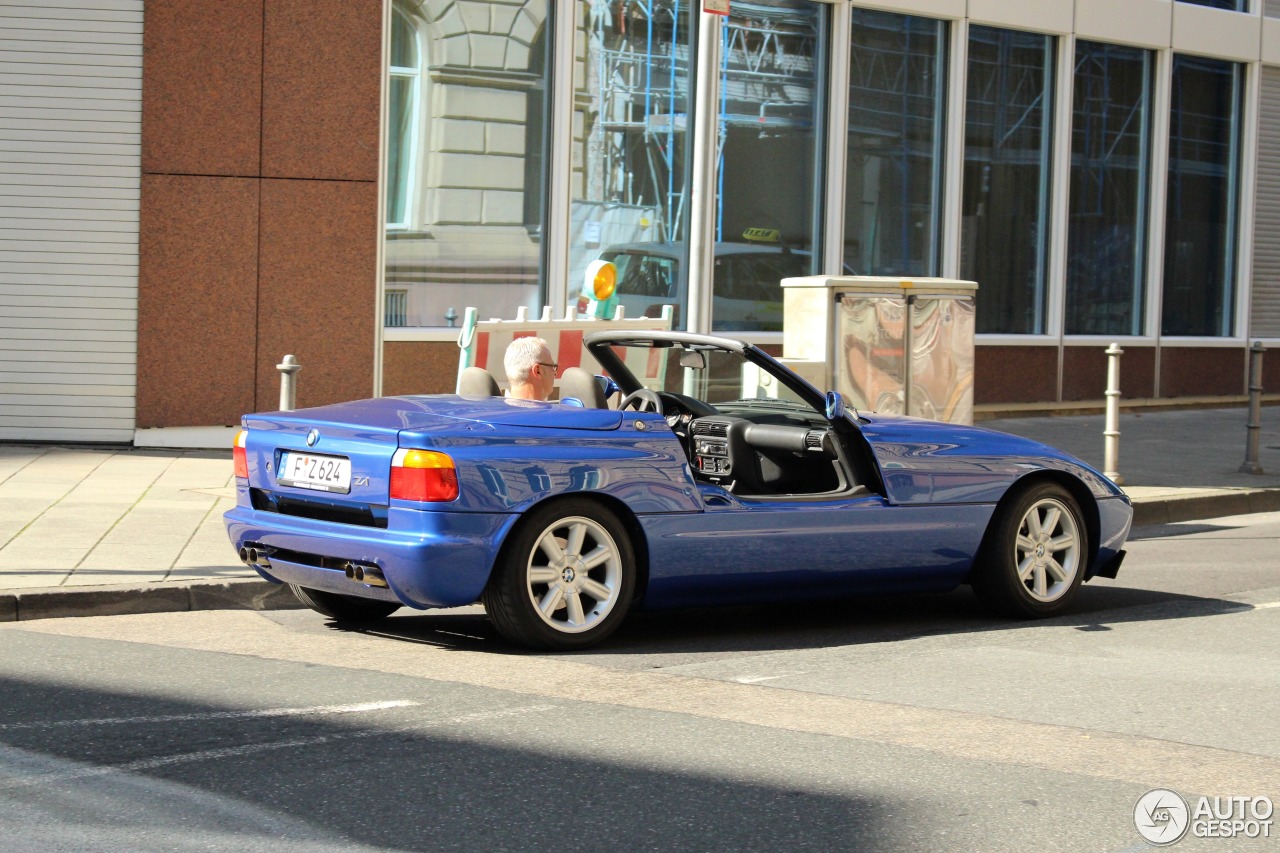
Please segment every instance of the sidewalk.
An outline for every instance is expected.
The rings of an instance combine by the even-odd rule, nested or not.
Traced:
[[[1253,475],[1238,472],[1245,458],[1247,435],[1247,408],[1184,410],[1121,414],[1118,468],[1126,491],[1135,503],[1135,526],[1280,510],[1280,405],[1262,408],[1259,462],[1265,474]],[[1101,415],[993,419],[977,425],[1035,439],[1069,452],[1098,469],[1103,470],[1105,416]]]
[[[230,452],[142,450],[0,444],[0,621],[72,615],[151,612],[232,607],[272,608],[297,605],[289,589],[269,584],[238,560],[227,539],[221,515],[234,504]]]
[[[287,588],[269,584],[237,560],[227,539],[220,516],[234,503],[230,452],[114,449],[0,444],[0,621],[65,616],[228,608],[276,609],[299,606]],[[1124,414],[1121,418],[1120,471],[1135,505],[1135,525],[1154,524],[1280,509],[1280,406],[1263,409],[1260,461],[1266,475],[1238,474],[1246,448],[1245,408]],[[979,426],[1042,440],[1102,469],[1103,415],[990,419]]]

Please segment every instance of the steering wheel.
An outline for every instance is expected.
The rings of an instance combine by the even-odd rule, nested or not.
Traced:
[[[640,388],[627,395],[620,403],[619,410],[625,410],[629,409],[639,412],[652,412],[660,415],[664,414],[662,402],[658,394],[652,390]]]

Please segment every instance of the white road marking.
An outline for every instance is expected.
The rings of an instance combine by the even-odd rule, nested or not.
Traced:
[[[1269,602],[1256,603],[1244,602],[1234,602],[1234,605],[1224,610],[1225,613],[1235,614],[1236,613],[1245,613],[1258,610],[1274,609],[1280,606],[1280,601],[1273,601]]]
[[[108,718],[92,718],[72,720],[0,724],[0,730],[35,729],[83,726],[131,724],[147,724],[228,719],[245,719],[299,716],[314,716],[371,712],[393,708],[419,706],[419,702],[408,700],[391,700],[387,701],[345,705],[332,705],[305,707],[198,713],[152,716]]]
[[[795,672],[788,672],[776,675],[764,676],[742,676],[731,679],[737,683],[748,684],[753,684],[804,674],[804,670]]]
[[[416,727],[399,727],[329,734],[278,741],[207,750],[141,759],[121,764],[82,767],[72,770],[44,773],[0,779],[0,790],[35,787],[121,773],[137,773],[168,766],[239,757],[261,752],[304,747],[341,741],[395,734],[412,734],[421,730],[554,710],[557,705],[541,704],[459,715],[449,718],[427,721]]]
[[[374,642],[348,634],[302,632],[277,623],[255,611],[210,611],[94,619],[39,620],[0,624],[0,636],[7,630],[191,649],[210,653],[245,655],[332,667],[337,659],[347,667],[432,681],[471,685],[529,697],[529,701],[578,702],[684,715],[787,731],[859,740],[990,763],[1036,768],[1148,786],[1155,782],[1172,789],[1229,793],[1241,790],[1271,790],[1280,776],[1280,758],[1161,739],[1153,736],[1095,730],[1086,734],[1080,728],[943,709],[714,680],[657,671],[622,671],[576,661],[427,647],[412,643]]]

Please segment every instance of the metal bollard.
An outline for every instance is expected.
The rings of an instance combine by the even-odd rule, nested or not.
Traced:
[[[303,368],[293,354],[285,355],[282,362],[276,366],[281,374],[281,385],[279,405],[279,411],[291,411],[295,408],[296,390],[295,374]]]
[[[1255,341],[1250,350],[1249,387],[1249,408],[1248,412],[1246,454],[1244,462],[1238,470],[1242,473],[1259,475],[1265,473],[1259,462],[1259,452],[1261,421],[1262,368],[1264,345],[1259,341]]]
[[[1104,430],[1104,474],[1118,485],[1123,485],[1125,479],[1118,471],[1119,437],[1119,400],[1121,393],[1119,385],[1120,368],[1119,363],[1123,350],[1115,342],[1105,351],[1108,358],[1105,425]]]

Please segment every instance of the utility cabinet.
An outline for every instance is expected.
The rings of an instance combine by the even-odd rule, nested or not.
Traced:
[[[915,416],[953,423],[972,424],[976,282],[953,279],[855,276],[807,276],[784,279],[784,362],[823,390],[834,388],[859,410]]]

